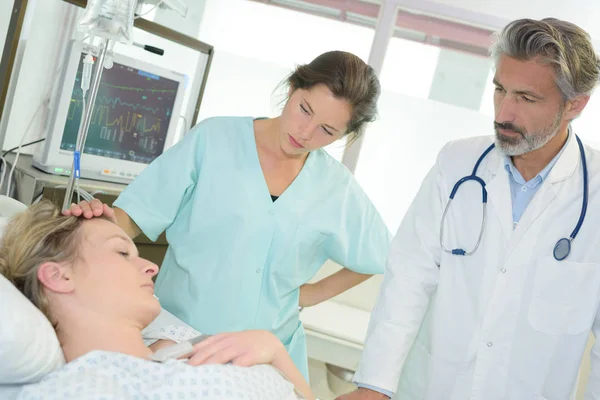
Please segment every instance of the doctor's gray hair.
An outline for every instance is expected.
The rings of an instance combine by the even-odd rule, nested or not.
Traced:
[[[505,55],[522,61],[537,60],[542,63],[553,65],[556,83],[564,101],[569,101],[581,95],[590,95],[600,79],[600,60],[594,50],[589,34],[575,24],[553,18],[547,18],[542,20],[522,19],[513,21],[502,30],[494,35],[494,42],[490,50],[492,57],[497,65],[501,56]]]

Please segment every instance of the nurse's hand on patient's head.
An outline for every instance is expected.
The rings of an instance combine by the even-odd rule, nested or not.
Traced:
[[[259,364],[268,364],[273,362],[279,357],[286,353],[285,348],[276,336],[267,331],[254,330],[248,331],[218,334],[210,337],[202,341],[194,346],[194,353],[190,357],[188,363],[192,365],[215,364],[224,364],[231,363],[238,366],[251,366]]]
[[[78,217],[82,216],[87,219],[103,216],[111,221],[117,225],[117,220],[113,209],[107,205],[102,203],[99,199],[94,199],[90,202],[86,201],[82,201],[78,204],[72,204],[71,207],[63,212],[64,215],[72,215]]]

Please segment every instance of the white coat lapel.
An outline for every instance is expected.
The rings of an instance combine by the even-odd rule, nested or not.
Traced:
[[[555,199],[557,194],[556,189],[552,183],[548,181],[544,182],[527,207],[520,220],[509,243],[507,256],[519,245],[519,244],[531,226],[550,205]]]
[[[534,222],[541,216],[543,212],[549,208],[551,204],[557,197],[560,187],[560,183],[572,176],[576,169],[579,163],[579,152],[577,142],[572,134],[564,151],[550,172],[547,178],[533,198],[524,213],[511,239],[508,250],[509,254],[520,242]]]
[[[495,148],[489,155],[490,159],[486,165],[491,177],[486,186],[488,193],[488,207],[494,211],[499,221],[506,239],[508,240],[512,237],[513,229],[512,206],[512,200],[508,176],[503,165],[501,153]]]

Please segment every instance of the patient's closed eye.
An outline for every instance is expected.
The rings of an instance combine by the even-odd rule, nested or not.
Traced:
[[[129,258],[130,253],[126,251],[119,251],[118,253],[123,256],[127,258],[128,256]]]

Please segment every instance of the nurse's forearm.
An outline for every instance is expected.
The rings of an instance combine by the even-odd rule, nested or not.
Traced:
[[[125,211],[115,206],[113,209],[114,210],[118,225],[122,228],[129,237],[133,239],[139,235],[142,231],[133,220],[129,216]]]
[[[345,268],[344,268],[339,271],[307,287],[306,291],[305,302],[302,298],[302,287],[301,290],[301,306],[310,306],[315,305],[332,298],[363,282],[373,275],[360,274]]]

